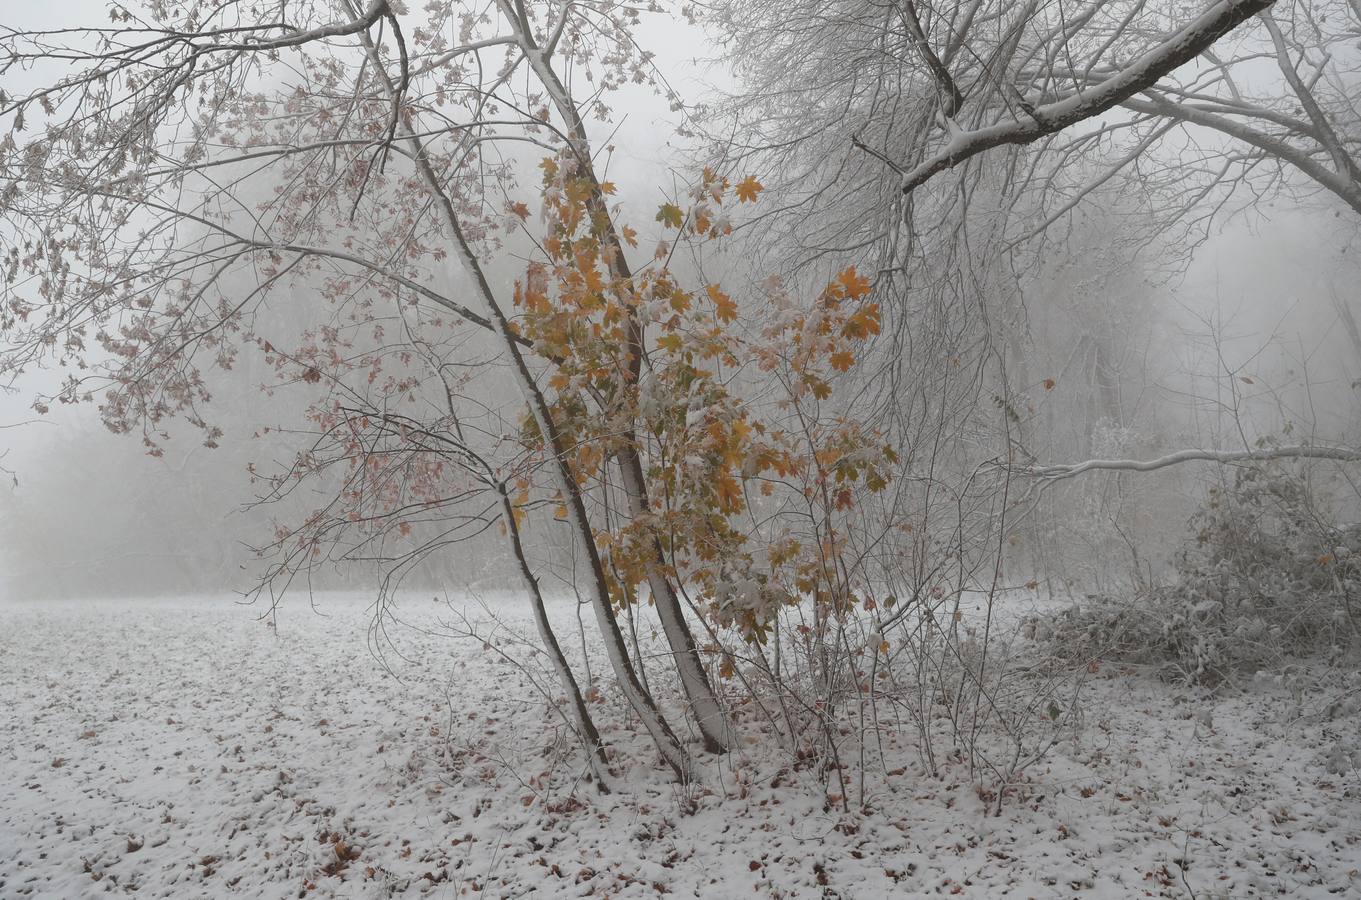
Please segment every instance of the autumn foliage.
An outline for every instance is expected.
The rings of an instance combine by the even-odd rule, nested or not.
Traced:
[[[718,284],[689,285],[669,264],[680,241],[718,241],[732,230],[724,206],[756,201],[762,186],[751,176],[734,184],[709,169],[690,195],[688,209],[669,202],[656,215],[665,232],[648,265],[626,277],[612,276],[611,253],[622,252],[607,239],[607,221],[593,204],[594,182],[578,174],[568,156],[543,161],[543,215],[547,225],[540,258],[530,263],[514,294],[521,332],[549,365],[553,417],[571,449],[571,468],[585,493],[606,497],[610,489],[608,461],[634,440],[643,456],[651,507],[645,516],[626,517],[616,527],[595,529],[615,603],[624,605],[645,585],[659,543],[668,567],[666,578],[696,593],[692,599],[719,625],[737,627],[747,640],[764,640],[779,607],[808,598],[840,610],[855,602],[835,560],[846,536],[838,522],[864,492],[878,492],[887,486],[896,456],[876,431],[838,412],[832,395],[839,376],[853,369],[880,326],[879,307],[868,300],[871,283],[852,266],[838,273],[811,302],[798,302],[778,280],[768,281],[758,296],[742,305]],[[527,503],[535,486],[528,476],[519,483],[520,503]],[[537,427],[525,419],[526,440],[538,441]],[[637,234],[625,227],[623,242],[636,247]]]

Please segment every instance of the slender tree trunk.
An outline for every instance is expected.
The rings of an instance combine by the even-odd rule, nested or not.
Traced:
[[[536,625],[542,642],[570,702],[580,738],[586,749],[601,793],[609,793],[609,767],[603,743],[568,663],[549,621],[539,584],[529,564],[522,545],[519,527],[504,482],[497,485],[501,501],[503,517],[511,550],[530,597]]]
[[[1347,300],[1335,293],[1332,299],[1342,321],[1357,355],[1357,359],[1361,359],[1361,330]]]
[[[667,562],[659,542],[654,539],[648,575],[649,587],[683,687],[707,749],[712,752],[724,752],[731,746],[731,728],[709,681],[675,587],[666,575]],[[605,258],[613,278],[631,282],[633,276],[593,166],[585,126],[578,108],[547,59],[551,51],[539,47],[527,24],[507,0],[499,0],[502,12],[514,31],[529,64],[546,89],[554,105],[567,124],[580,171],[593,185],[589,208],[604,221]],[[651,512],[636,430],[631,424],[622,436],[623,449],[616,454],[631,516],[635,518]],[[633,385],[638,383],[645,350],[642,328],[635,311],[628,321],[629,362],[628,373]]]
[[[1095,347],[1094,374],[1101,414],[1100,418],[1110,419],[1117,428],[1123,426],[1124,422],[1120,393],[1120,374],[1113,363],[1110,342],[1098,336],[1094,341]]]
[[[648,573],[648,581],[663,629],[673,654],[681,682],[704,740],[705,748],[711,752],[725,752],[731,745],[731,730],[726,717],[713,692],[698,652],[695,640],[687,622],[677,592],[661,567],[665,565],[664,555],[658,540],[654,537],[651,544],[653,558]],[[631,512],[635,517],[646,513],[649,502],[640,460],[636,452],[630,448],[619,460]]]

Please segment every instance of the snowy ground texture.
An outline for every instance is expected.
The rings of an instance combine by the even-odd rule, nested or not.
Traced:
[[[672,784],[611,702],[597,713],[626,790],[603,798],[575,779],[582,755],[563,738],[561,722],[522,670],[476,640],[456,639],[441,625],[457,619],[444,604],[404,602],[399,615],[416,628],[393,628],[385,669],[371,654],[370,612],[362,601],[330,597],[313,613],[303,601],[283,610],[276,631],[258,621],[260,610],[217,600],[4,605],[0,643],[0,897],[75,897],[127,893],[153,897],[431,896],[790,897],[1361,897],[1361,783],[1356,682],[1335,685],[1324,708],[1267,683],[1233,696],[1208,698],[1140,674],[1102,669],[1088,684],[1082,729],[1056,748],[994,818],[959,761],[937,780],[922,775],[908,734],[886,746],[890,761],[871,779],[869,811],[846,814],[827,802],[821,777],[796,770],[767,740],[754,739],[725,761],[705,757],[705,784]],[[512,628],[531,633],[527,610],[507,601],[494,607]],[[561,602],[553,610],[563,628],[575,623],[576,604]],[[486,622],[489,613],[469,603],[467,614]]]

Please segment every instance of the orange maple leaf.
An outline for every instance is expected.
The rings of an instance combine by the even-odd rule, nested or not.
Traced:
[[[715,304],[716,314],[719,320],[725,322],[734,321],[737,317],[737,307],[735,302],[715,284],[710,284],[706,289],[709,298]]]
[[[742,505],[742,494],[740,486],[730,474],[723,472],[715,478],[715,485],[721,509],[726,512],[740,512]]]
[[[658,338],[657,343],[658,347],[668,352],[674,353],[678,353],[682,346],[682,340],[680,336],[674,333],[669,333],[663,335]]]
[[[854,364],[854,355],[848,351],[843,350],[836,352],[831,355],[830,362],[833,368],[839,371],[844,372],[849,371]]]
[[[752,176],[748,176],[735,186],[735,193],[740,202],[755,202],[759,194],[765,187]]]
[[[853,299],[866,295],[870,292],[871,286],[869,280],[858,274],[855,267],[851,266],[838,275],[838,281],[845,291],[847,296]]]
[[[857,339],[864,339],[870,336],[879,334],[880,330],[878,305],[874,304],[869,304],[848,318],[841,330],[842,337]]]

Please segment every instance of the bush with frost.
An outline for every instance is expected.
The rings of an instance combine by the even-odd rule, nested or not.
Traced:
[[[1211,685],[1234,679],[1239,674],[1277,666],[1289,660],[1321,656],[1334,663],[1348,657],[1359,647],[1361,634],[1361,525],[1340,523],[1306,471],[1286,467],[1256,466],[1239,468],[1230,483],[1210,487],[1205,503],[1191,519],[1190,535],[1176,561],[1176,578],[1132,598],[1095,597],[1030,626],[1038,636],[1054,639],[1061,652],[1155,665],[1172,677]]]

